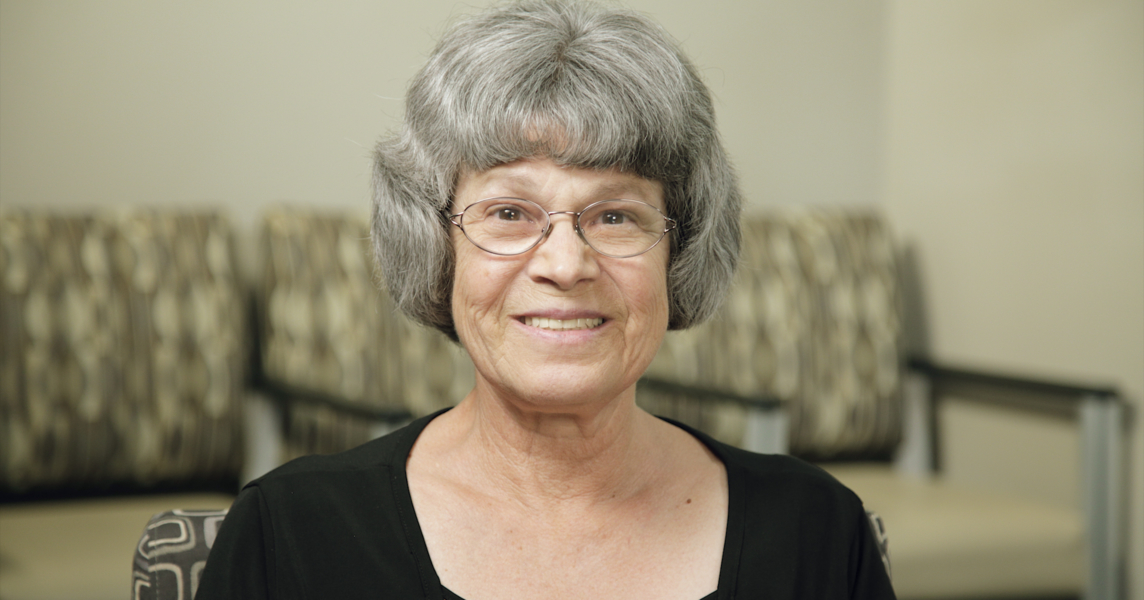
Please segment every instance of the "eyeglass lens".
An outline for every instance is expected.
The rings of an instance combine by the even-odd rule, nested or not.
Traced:
[[[614,257],[631,257],[647,251],[663,238],[667,230],[667,219],[655,208],[645,203],[631,200],[608,200],[589,205],[578,217],[579,230],[585,241],[599,253]],[[477,202],[466,208],[461,215],[460,224],[466,236],[481,249],[496,254],[511,255],[525,252],[541,241],[550,222],[549,214],[538,205],[528,200],[509,198],[494,198]]]

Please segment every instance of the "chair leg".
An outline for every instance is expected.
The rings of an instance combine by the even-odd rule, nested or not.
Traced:
[[[274,403],[264,393],[249,391],[244,403],[244,431],[246,447],[244,464],[241,484],[244,485],[250,481],[265,474],[283,462],[285,443],[282,421],[282,408]]]
[[[1084,599],[1089,600],[1119,600],[1121,596],[1121,572],[1124,562],[1122,533],[1121,490],[1121,465],[1122,405],[1115,398],[1089,397],[1083,400],[1080,411],[1082,438],[1082,496],[1084,503],[1088,572]]]
[[[788,432],[789,418],[785,409],[764,409],[753,407],[747,409],[746,428],[744,435],[744,449],[754,452],[774,454],[786,454],[789,450]]]
[[[936,409],[931,393],[931,383],[923,374],[907,372],[904,376],[901,392],[903,397],[902,408],[903,438],[894,457],[895,470],[901,474],[916,478],[929,478],[935,473],[933,418],[932,411]]]

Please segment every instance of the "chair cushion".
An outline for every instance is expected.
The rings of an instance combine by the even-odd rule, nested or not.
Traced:
[[[884,465],[856,464],[848,465],[826,465],[828,471],[863,498],[865,506],[883,518],[890,533],[889,551],[892,561],[894,586],[899,598],[923,598],[1037,596],[1077,596],[1083,588],[1083,529],[1080,511],[1054,507],[1009,496],[957,487],[937,480],[924,480],[907,477]]]

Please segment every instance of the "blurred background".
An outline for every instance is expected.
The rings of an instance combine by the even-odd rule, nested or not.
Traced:
[[[750,213],[784,205],[873,209],[882,215],[916,266],[922,314],[906,339],[907,346],[943,362],[1031,376],[1113,384],[1139,412],[1144,391],[1144,4],[1137,0],[775,1],[765,2],[634,0],[627,5],[652,15],[680,40],[713,91],[724,141],[738,170]],[[220,209],[233,224],[240,278],[253,282],[261,272],[258,229],[264,210],[282,203],[368,215],[371,147],[401,122],[403,89],[450,20],[486,4],[448,0],[305,2],[194,2],[0,0],[0,203],[6,209],[78,210],[147,206]],[[1011,492],[1034,494],[1066,507],[1080,502],[1075,486],[1052,484],[1054,471],[1075,468],[1077,435],[1071,427],[1028,419],[995,433],[1008,414],[964,406],[947,411],[951,437],[963,436],[969,450],[946,458],[947,474]],[[1128,597],[1144,598],[1144,442],[1138,422],[1128,439]],[[1023,480],[989,472],[995,453],[1022,457],[1049,481],[1030,491]]]

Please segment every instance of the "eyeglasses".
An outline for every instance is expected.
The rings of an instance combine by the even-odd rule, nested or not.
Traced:
[[[565,214],[572,215],[574,228],[583,241],[600,254],[615,258],[628,258],[647,252],[659,243],[676,225],[676,221],[665,216],[655,207],[640,201],[616,199],[596,202],[578,212],[568,211],[548,212],[532,201],[516,198],[490,198],[471,204],[460,213],[449,215],[450,221],[459,228],[472,243],[484,251],[498,255],[516,255],[526,252],[541,243],[552,230],[551,216]]]

